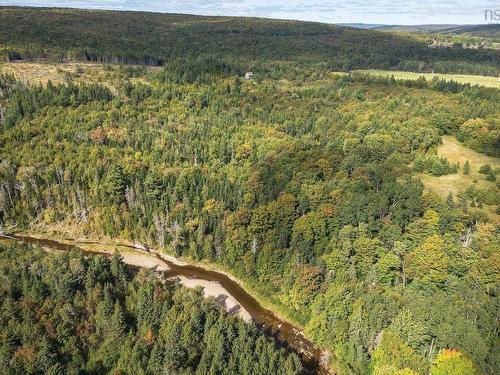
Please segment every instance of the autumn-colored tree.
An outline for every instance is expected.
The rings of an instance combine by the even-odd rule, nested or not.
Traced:
[[[423,282],[440,283],[446,279],[449,262],[449,259],[444,250],[444,243],[442,239],[439,235],[432,235],[420,246],[415,250],[409,253],[405,258],[405,269],[409,279],[420,280]]]
[[[452,349],[442,349],[438,354],[436,358],[433,362],[431,369],[431,375],[474,375],[479,374],[471,360],[458,350]]]
[[[428,367],[425,359],[408,346],[400,339],[388,330],[385,330],[381,333],[382,337],[378,346],[373,353],[371,362],[374,373],[387,374],[391,374],[387,370],[395,372],[395,371],[402,370],[407,368],[418,373],[423,373]]]
[[[439,224],[439,214],[434,210],[430,209],[425,211],[421,219],[418,219],[414,221],[408,226],[408,230],[406,234],[407,237],[416,243],[421,243],[430,236],[438,232]]]
[[[296,267],[297,277],[295,282],[290,292],[291,301],[293,306],[300,311],[308,308],[309,304],[317,293],[321,285],[322,277],[321,269],[315,267],[303,266],[301,267]]]

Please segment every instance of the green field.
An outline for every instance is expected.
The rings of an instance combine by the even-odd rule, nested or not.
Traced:
[[[384,77],[389,77],[394,76],[395,79],[405,79],[416,80],[423,76],[428,80],[432,80],[435,77],[449,81],[455,81],[460,83],[490,87],[500,88],[500,77],[470,75],[450,74],[426,73],[419,73],[403,71],[382,70],[372,69],[367,69],[365,70],[356,70],[356,72],[364,73]]]
[[[438,146],[437,151],[438,155],[444,157],[452,164],[458,163],[462,168],[458,173],[454,173],[441,176],[433,176],[425,173],[419,174],[419,177],[425,185],[427,189],[436,193],[445,200],[450,192],[456,197],[474,185],[474,188],[486,191],[496,191],[495,183],[487,180],[484,174],[479,173],[479,167],[485,164],[490,164],[495,170],[500,167],[500,159],[496,157],[488,156],[471,149],[463,145],[454,136],[443,136],[442,140],[442,144]],[[500,218],[495,211],[495,206],[486,204],[482,211],[488,215],[493,222],[500,223]],[[470,165],[470,173],[466,176],[463,172],[463,166],[468,161]]]

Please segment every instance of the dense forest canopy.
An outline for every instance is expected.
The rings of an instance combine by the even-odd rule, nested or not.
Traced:
[[[179,256],[220,264],[252,286],[254,291],[305,327],[306,334],[319,346],[332,352],[331,366],[341,374],[452,374],[445,369],[454,368],[454,374],[496,374],[498,369],[498,288],[500,256],[498,170],[495,166],[455,165],[435,154],[443,135],[457,137],[465,146],[494,157],[499,157],[499,90],[441,81],[398,81],[361,75],[331,76],[327,69],[311,72],[310,68],[279,69],[272,63],[255,72],[255,80],[245,81],[235,76],[239,63],[208,57],[175,61],[161,70],[147,71],[144,67],[104,66],[93,82],[77,83],[70,77],[66,84],[26,85],[9,76],[0,76],[2,119],[0,123],[0,221],[3,227],[56,232],[66,236],[98,238],[110,237],[142,242]],[[449,195],[447,201],[426,190],[416,173],[463,176],[481,168],[483,172],[467,191]]]
[[[294,375],[305,374],[297,356],[278,348],[272,340],[257,332],[255,327],[226,314],[213,299],[205,300],[201,292],[181,288],[174,282],[163,282],[151,271],[142,271],[134,276],[125,266],[117,255],[110,259],[100,255],[87,257],[78,251],[64,254],[47,254],[40,248],[0,241],[0,372],[5,375],[24,374],[45,374],[49,375],[68,374],[132,374],[136,375],[171,374],[193,375],[222,374],[259,374]]]
[[[214,55],[220,58],[237,58],[243,61],[249,69],[265,60],[299,62],[303,64],[326,64],[330,69],[395,68],[407,70],[483,74],[498,76],[499,70],[500,52],[491,50],[454,49],[438,50],[429,49],[426,42],[409,37],[370,30],[364,30],[318,23],[237,17],[209,17],[177,14],[41,8],[0,7],[0,60],[27,59],[80,60],[157,65],[165,64],[176,58],[197,57],[205,55]]]

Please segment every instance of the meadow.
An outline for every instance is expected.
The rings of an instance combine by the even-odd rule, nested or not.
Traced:
[[[434,79],[440,79],[448,81],[453,81],[464,84],[479,85],[479,86],[500,88],[500,77],[474,75],[454,74],[430,73],[423,73],[403,71],[391,70],[365,69],[363,70],[354,70],[356,72],[378,76],[383,77],[393,77],[398,80],[417,80],[421,77],[425,77],[426,80],[430,81]]]
[[[487,164],[491,165],[494,170],[500,169],[500,159],[497,157],[488,156],[473,150],[460,143],[455,137],[449,136],[442,136],[442,143],[437,148],[437,154],[445,158],[452,164],[458,163],[460,169],[455,173],[440,176],[436,176],[422,173],[418,175],[428,190],[438,194],[442,199],[446,199],[450,193],[454,196],[460,195],[473,186],[476,189],[491,191],[498,195],[498,189],[495,183],[487,180],[485,175],[479,172],[480,167]],[[500,224],[500,217],[495,211],[496,207],[492,205],[484,205],[484,208],[475,208],[475,210],[484,212],[498,224]],[[469,161],[470,169],[469,174],[463,174],[463,166]]]

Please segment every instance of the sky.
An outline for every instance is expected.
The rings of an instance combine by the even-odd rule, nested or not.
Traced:
[[[362,23],[410,25],[415,24],[483,24],[492,22],[485,20],[485,9],[493,10],[500,9],[500,3],[496,0],[408,0],[404,1],[388,0],[286,0],[279,1],[273,0],[85,0],[41,0],[37,1],[23,0],[0,0],[0,5],[41,6],[47,6],[125,10],[141,10],[157,12],[180,13],[207,15],[218,15],[249,16],[314,21],[332,23]]]

